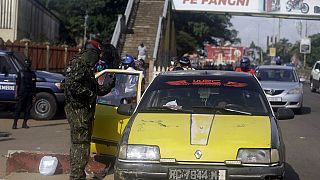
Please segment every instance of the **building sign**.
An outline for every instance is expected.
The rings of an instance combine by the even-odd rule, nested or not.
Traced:
[[[291,16],[299,17],[304,16],[306,19],[318,17],[320,14],[320,5],[319,0],[172,0],[173,4],[173,9],[179,11],[200,11],[213,12],[234,13],[240,15],[246,15],[247,13],[263,15],[268,16],[272,15],[273,16],[277,15],[280,16]]]
[[[300,42],[300,53],[306,54],[310,54],[311,52],[311,42],[310,38],[302,38]]]

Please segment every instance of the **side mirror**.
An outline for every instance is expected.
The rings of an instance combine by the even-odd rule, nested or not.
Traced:
[[[315,69],[315,70],[318,74],[320,71],[319,69]]]
[[[133,108],[131,104],[120,104],[117,109],[117,113],[123,115],[127,116],[131,116],[133,113]]]
[[[302,83],[306,82],[306,79],[302,77],[298,80]]]
[[[279,108],[276,113],[276,117],[278,120],[282,120],[293,119],[295,115],[294,116],[294,112],[290,109],[286,108]]]

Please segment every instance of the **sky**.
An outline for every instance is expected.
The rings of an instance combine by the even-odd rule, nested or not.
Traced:
[[[271,37],[272,36],[277,36],[279,38],[278,34],[280,29],[280,39],[285,38],[289,40],[289,42],[294,43],[299,40],[300,42],[300,36],[298,32],[298,28],[300,23],[302,26],[302,36],[304,37],[306,33],[305,27],[307,26],[307,35],[311,35],[313,34],[320,33],[320,21],[308,20],[280,19],[280,28],[279,27],[279,18],[250,17],[246,16],[233,16],[231,22],[233,25],[233,29],[239,31],[238,37],[241,37],[241,46],[249,46],[252,41],[258,46],[259,46],[266,50],[267,44],[267,36]]]

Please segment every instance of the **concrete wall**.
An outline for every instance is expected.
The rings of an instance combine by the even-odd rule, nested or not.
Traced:
[[[59,39],[59,29],[60,23],[58,18],[51,13],[43,6],[36,0],[0,0],[0,11],[0,35],[5,41],[10,40],[12,41],[19,40],[26,38],[33,40],[49,40],[54,41]]]

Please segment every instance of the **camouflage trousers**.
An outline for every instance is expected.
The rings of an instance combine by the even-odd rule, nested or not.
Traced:
[[[86,179],[85,168],[88,162],[90,154],[90,144],[92,132],[92,123],[93,119],[94,109],[89,109],[89,107],[79,108],[73,108],[70,104],[66,104],[65,109],[66,114],[68,121],[70,125],[71,142],[70,155],[70,180],[79,180]]]

